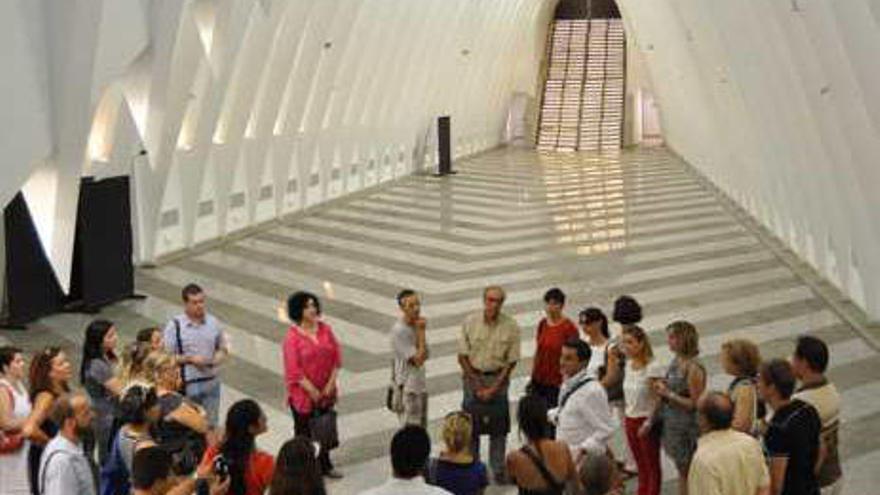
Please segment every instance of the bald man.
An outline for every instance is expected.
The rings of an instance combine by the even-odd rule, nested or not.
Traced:
[[[731,428],[733,416],[733,403],[728,395],[720,392],[710,392],[698,401],[698,416],[702,435],[698,441],[698,447],[691,464],[688,482],[688,492],[692,494],[705,495],[770,495],[770,479],[760,444],[751,436]]]
[[[38,476],[39,492],[44,495],[64,495],[68,494],[87,495],[95,495],[97,492],[90,464],[82,449],[82,439],[89,431],[93,416],[93,412],[88,397],[81,393],[61,395],[55,402],[51,414],[52,421],[60,427],[55,437],[48,443],[42,455]]]

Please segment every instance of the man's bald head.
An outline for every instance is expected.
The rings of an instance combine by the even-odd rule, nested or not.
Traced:
[[[734,411],[734,406],[730,397],[726,394],[721,392],[714,391],[708,393],[698,401],[698,410],[702,428],[706,431],[722,430],[730,428],[732,423]]]

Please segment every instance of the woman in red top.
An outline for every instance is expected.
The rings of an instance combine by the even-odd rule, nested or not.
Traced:
[[[559,364],[563,343],[572,338],[578,338],[578,330],[575,324],[562,313],[566,296],[559,288],[552,288],[545,293],[544,297],[546,317],[542,319],[538,325],[536,336],[537,343],[531,379],[529,386],[529,393],[537,395],[544,399],[548,408],[555,408],[558,404],[559,389],[562,382],[562,377]]]
[[[230,480],[228,495],[263,495],[271,482],[274,472],[274,460],[273,456],[256,448],[255,437],[267,431],[266,418],[259,405],[254,400],[246,399],[234,403],[227,413],[224,436],[220,444],[211,446],[206,450],[201,463],[200,470],[211,469],[217,458],[221,456],[228,469]]]
[[[312,417],[333,409],[337,399],[337,376],[341,363],[341,354],[339,345],[329,325],[319,319],[321,314],[320,303],[316,296],[307,292],[297,292],[289,297],[287,304],[288,315],[293,323],[288,331],[283,343],[283,353],[288,402],[294,418],[294,427],[295,435],[311,436],[310,421]],[[341,474],[333,468],[329,455],[329,450],[322,447],[319,458],[323,474],[330,478],[342,478]]]

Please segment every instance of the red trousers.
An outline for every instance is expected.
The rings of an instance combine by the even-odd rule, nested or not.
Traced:
[[[641,438],[638,434],[639,429],[647,418],[635,418],[625,417],[625,430],[628,443],[638,469],[638,495],[660,495],[662,477],[660,461],[660,444],[659,439],[649,433]]]

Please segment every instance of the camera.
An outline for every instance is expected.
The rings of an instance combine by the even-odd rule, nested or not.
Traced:
[[[213,472],[216,476],[222,480],[228,478],[230,470],[229,465],[225,458],[221,455],[217,455],[214,460],[212,467]]]

